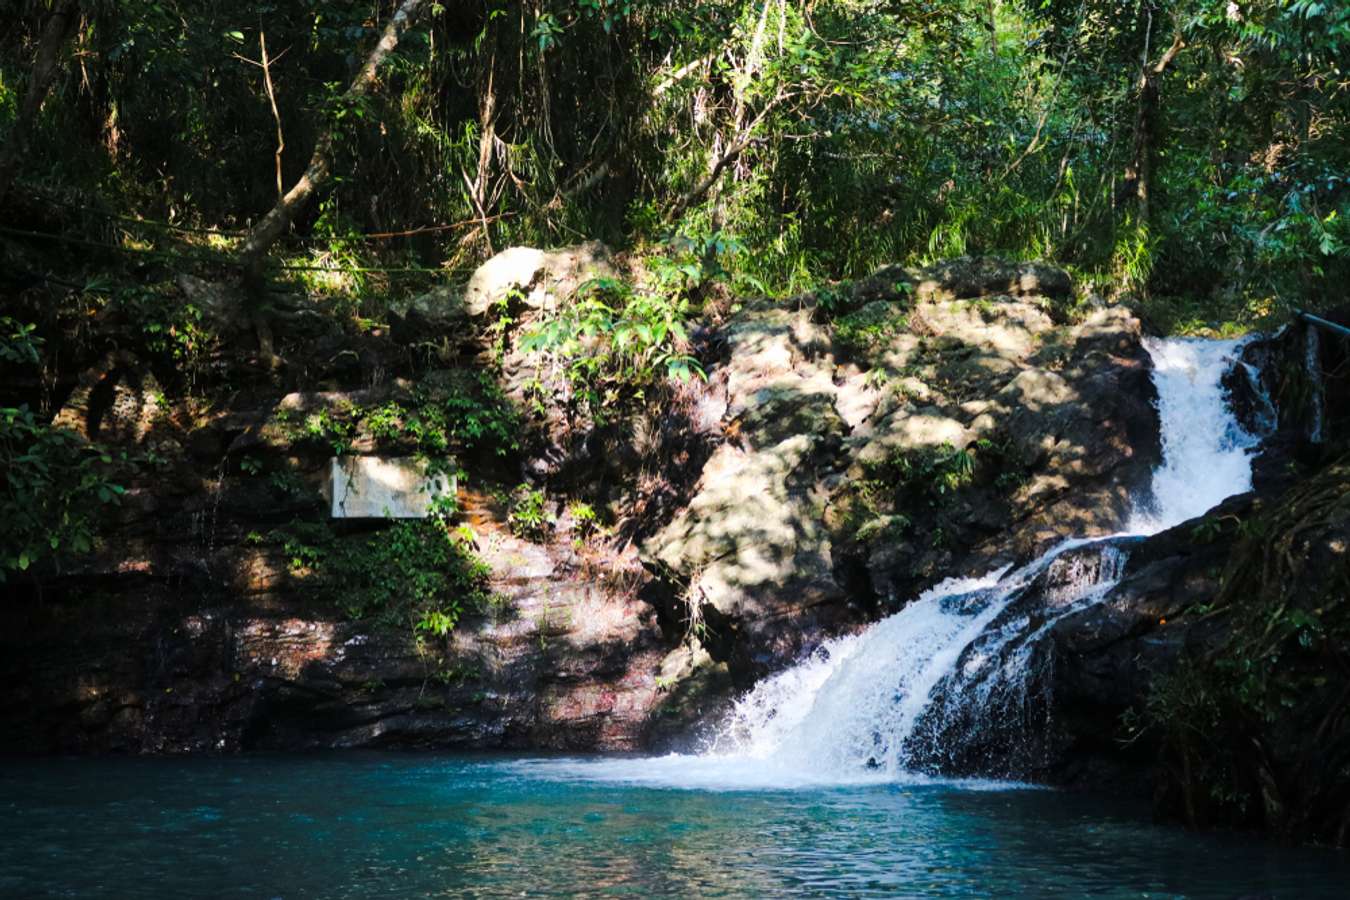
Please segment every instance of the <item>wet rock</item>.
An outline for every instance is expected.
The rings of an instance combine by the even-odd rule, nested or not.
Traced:
[[[1046,722],[1041,777],[1065,783],[1093,785],[1131,777],[1151,782],[1158,815],[1192,824],[1256,827],[1283,840],[1345,844],[1350,835],[1345,812],[1350,780],[1340,762],[1350,739],[1344,716],[1345,687],[1328,675],[1347,651],[1350,617],[1345,585],[1350,583],[1350,459],[1343,457],[1284,487],[1271,483],[1259,493],[1233,497],[1204,516],[1137,544],[1124,579],[1101,604],[1058,622],[1041,652],[1039,709]]]

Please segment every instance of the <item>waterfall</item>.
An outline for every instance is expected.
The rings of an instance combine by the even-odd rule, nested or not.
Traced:
[[[1244,430],[1229,409],[1220,379],[1235,363],[1243,341],[1151,339],[1145,344],[1154,364],[1163,453],[1147,496],[1141,498],[1124,534],[1103,539],[1068,539],[1021,568],[943,582],[863,633],[828,641],[798,665],[763,681],[737,703],[704,756],[722,760],[756,760],[765,771],[796,772],[820,780],[853,781],[868,774],[890,780],[950,769],[954,760],[953,734],[995,740],[997,709],[1013,707],[1028,683],[1027,662],[1039,638],[1064,616],[1100,600],[1121,577],[1131,541],[1176,525],[1251,487],[1251,453],[1260,439]],[[1031,596],[1035,586],[1036,609],[1025,608],[1018,601]]]
[[[1145,345],[1153,361],[1153,381],[1157,390],[1164,461],[1154,473],[1151,489],[1126,528],[1130,534],[1152,534],[1202,514],[1228,497],[1251,489],[1251,453],[1261,438],[1244,430],[1228,407],[1221,378],[1238,361],[1238,353],[1246,340],[1212,341],[1197,339],[1147,339]]]
[[[1310,384],[1309,409],[1309,423],[1307,429],[1309,441],[1315,445],[1323,442],[1324,393],[1322,375],[1319,329],[1311,324],[1305,324],[1305,345],[1304,362],[1305,372]]]
[[[519,764],[537,775],[687,789],[783,788],[866,783],[904,783],[973,772],[1006,778],[1030,768],[1028,732],[1037,724],[1024,719],[1035,676],[1031,662],[1041,638],[1063,617],[1100,601],[1121,578],[1132,542],[1202,514],[1227,497],[1251,489],[1251,454],[1260,439],[1244,430],[1229,408],[1222,378],[1236,363],[1245,340],[1149,339],[1145,345],[1152,359],[1161,430],[1162,461],[1122,535],[1066,539],[1027,565],[944,581],[864,632],[827,641],[798,664],[761,682],[737,702],[701,754],[642,758],[533,761]],[[1006,788],[1009,781],[959,780],[965,788]],[[1002,769],[990,765],[991,758],[1009,761]]]

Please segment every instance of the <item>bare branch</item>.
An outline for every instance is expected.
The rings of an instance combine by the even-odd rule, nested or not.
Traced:
[[[265,34],[260,32],[261,65],[264,76],[264,81],[271,108],[276,125],[277,137],[277,148],[275,154],[275,169],[278,198],[284,197],[284,191],[282,169],[282,161],[285,144],[281,122],[275,96],[273,84],[270,74],[270,65],[265,40]]]
[[[335,130],[330,126],[318,139],[310,161],[301,177],[267,214],[253,226],[244,242],[241,252],[246,278],[252,281],[260,281],[262,259],[267,250],[286,232],[294,218],[304,207],[315,192],[330,177]],[[379,67],[394,50],[403,34],[422,10],[426,0],[405,0],[385,27],[380,39],[342,97],[342,103],[359,100],[371,92],[376,84]]]

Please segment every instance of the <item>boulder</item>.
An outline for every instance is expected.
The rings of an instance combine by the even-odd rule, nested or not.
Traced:
[[[685,606],[670,613],[703,624],[713,632],[704,636],[706,643],[720,644],[724,652],[736,651],[753,656],[772,647],[780,656],[801,650],[801,617],[812,606],[844,599],[845,591],[833,574],[830,541],[809,492],[815,481],[814,460],[822,438],[808,433],[791,437],[770,448],[754,452],[724,444],[707,463],[693,501],[669,525],[646,542],[649,563],[674,574],[684,583],[674,602]],[[745,630],[738,647],[730,647],[731,630]]]
[[[559,300],[568,298],[583,284],[592,279],[617,276],[610,252],[603,243],[593,241],[573,246],[549,251],[525,247],[513,247],[502,251],[479,267],[470,278],[463,295],[463,306],[470,316],[486,316],[494,306],[515,295],[524,305],[534,309],[546,309]]]
[[[964,256],[918,269],[898,266],[885,267],[850,286],[851,301],[858,306],[875,299],[900,299],[935,302],[1003,296],[1013,299],[1029,299],[1050,310],[1062,308],[1073,296],[1073,281],[1063,269],[1041,262],[1014,262],[995,257],[974,257]]]
[[[400,343],[415,343],[448,335],[460,340],[469,338],[469,311],[463,291],[457,287],[441,286],[418,296],[396,300],[389,305],[391,336]]]

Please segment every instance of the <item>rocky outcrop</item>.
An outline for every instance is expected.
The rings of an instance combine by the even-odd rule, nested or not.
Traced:
[[[923,271],[889,269],[851,287],[782,304],[752,304],[729,320],[719,333],[720,361],[709,373],[710,389],[725,407],[722,443],[705,466],[690,504],[643,544],[644,559],[657,578],[648,595],[672,619],[689,623],[706,646],[745,682],[781,666],[835,631],[891,611],[950,572],[983,570],[1035,555],[1068,534],[1106,534],[1120,528],[1132,493],[1144,484],[1159,454],[1152,384],[1137,321],[1121,308],[1103,308],[1075,317],[1067,313],[1068,278],[1043,266],[965,259]]]
[[[305,552],[270,534],[273,525],[317,518],[316,503],[285,499],[230,475],[212,492],[195,498],[189,485],[134,494],[122,512],[127,541],[109,549],[105,562],[94,561],[46,584],[42,597],[17,598],[0,607],[0,668],[14,687],[0,703],[4,752],[206,752],[360,746],[593,749],[635,749],[643,744],[663,695],[657,681],[671,649],[650,609],[631,590],[640,573],[635,560],[600,548],[538,545],[516,538],[502,527],[489,499],[466,510],[475,523],[479,553],[492,569],[493,604],[465,616],[446,641],[419,638],[405,624],[350,618],[312,590],[313,576],[292,555]]]

